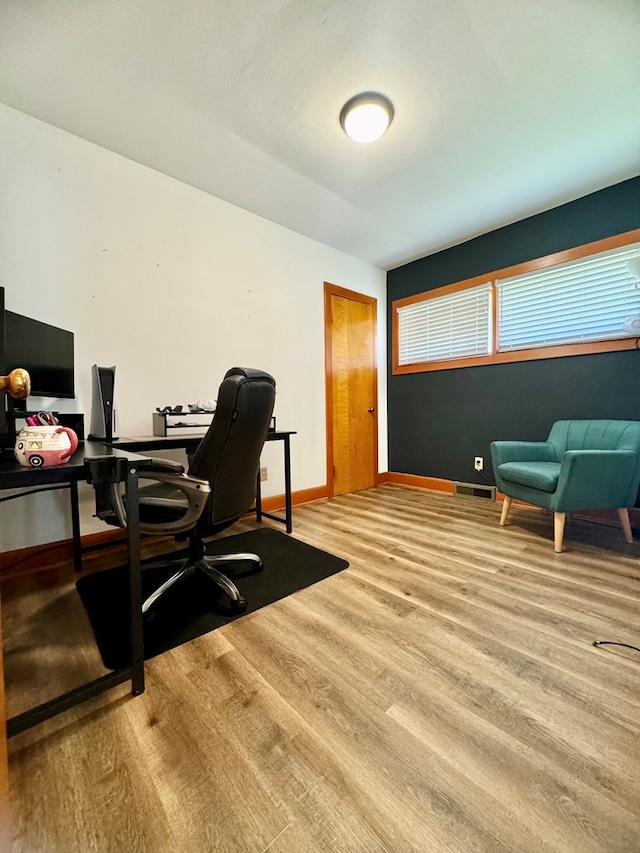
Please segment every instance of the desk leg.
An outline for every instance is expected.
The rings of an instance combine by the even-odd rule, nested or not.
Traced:
[[[131,681],[133,695],[140,695],[144,690],[144,667],[142,621],[140,538],[138,483],[137,464],[127,460],[125,486],[128,514],[128,542],[130,603],[129,620],[131,655],[131,665],[88,682],[5,721],[7,737],[12,737],[115,686]],[[0,766],[0,795],[1,797],[2,778]],[[0,748],[0,764],[3,755]],[[123,479],[120,473],[119,482]]]
[[[1,843],[3,840],[3,827],[7,818],[9,786],[6,724],[5,701],[4,674],[4,664],[3,660],[4,654],[2,635],[2,626],[0,620],[0,849],[10,849],[10,847],[3,847]]]
[[[140,553],[140,536],[139,513],[138,478],[137,467],[134,463],[129,463],[127,467],[127,477],[125,487],[126,493],[128,544],[130,608],[129,616],[130,626],[131,656],[132,673],[131,678],[133,695],[139,695],[144,692],[145,687],[144,678],[144,657],[142,623],[141,566]]]
[[[73,541],[73,550],[74,572],[81,572],[83,567],[82,560],[82,549],[80,527],[79,511],[78,482],[74,480],[69,484],[70,488],[72,529]]]
[[[292,531],[292,507],[291,484],[290,442],[290,436],[287,434],[284,439],[284,464],[285,486],[285,508],[286,530],[289,535]]]
[[[258,470],[256,481],[256,499],[255,504],[256,520],[261,523],[262,520],[262,514],[261,491],[261,487],[260,470]]]

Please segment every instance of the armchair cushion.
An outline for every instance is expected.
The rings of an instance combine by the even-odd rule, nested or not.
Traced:
[[[500,465],[499,470],[500,475],[503,480],[534,488],[551,493],[555,491],[559,479],[561,467],[560,463],[547,461],[538,461],[536,462],[507,462]]]

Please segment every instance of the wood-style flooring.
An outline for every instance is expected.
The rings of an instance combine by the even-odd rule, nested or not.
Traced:
[[[640,543],[625,544],[621,531],[579,520],[567,527],[564,554],[553,553],[553,519],[539,510],[513,507],[507,527],[498,527],[500,506],[478,498],[461,498],[389,485],[295,508],[294,536],[350,560],[348,570],[148,662],[146,693],[134,699],[123,686],[9,741],[11,796],[15,853],[209,853],[317,853],[342,851],[452,853],[521,853],[547,851],[615,853],[640,851],[640,653],[616,646],[594,648],[592,640],[613,640],[640,646]],[[102,671],[71,572],[5,580],[2,590],[8,711],[11,715]],[[229,533],[253,526],[246,521]]]

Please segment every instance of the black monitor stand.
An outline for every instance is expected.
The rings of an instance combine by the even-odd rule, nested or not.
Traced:
[[[26,409],[26,400],[16,400],[5,392],[1,394],[0,407],[0,452],[2,457],[13,456],[16,437],[15,421]]]

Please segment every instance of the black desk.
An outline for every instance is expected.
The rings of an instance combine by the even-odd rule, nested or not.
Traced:
[[[77,483],[87,479],[87,466],[85,460],[101,456],[116,456],[127,460],[125,486],[128,511],[128,527],[127,531],[129,564],[130,594],[130,631],[132,650],[132,658],[129,666],[98,678],[7,720],[7,738],[15,735],[104,691],[131,680],[133,696],[144,692],[144,663],[143,656],[139,533],[138,470],[144,468],[145,458],[97,443],[81,442],[68,463],[57,467],[37,469],[22,467],[13,459],[0,459],[0,489],[16,489],[53,484],[74,484],[77,493]]]
[[[112,442],[112,447],[134,452],[139,451],[146,453],[154,450],[183,449],[188,453],[196,449],[204,434],[184,433],[179,435],[122,437]],[[268,432],[266,442],[282,441],[284,446],[285,509],[285,517],[267,512],[262,509],[261,486],[260,478],[258,472],[256,491],[256,505],[255,509],[257,521],[261,521],[263,516],[270,518],[286,525],[287,534],[292,532],[291,462],[290,457],[290,436],[295,435],[297,431],[286,431],[278,430]]]
[[[59,471],[59,467],[47,469],[48,475],[42,476],[45,469],[27,469],[18,465],[12,457],[0,458],[0,490],[9,489],[29,489],[23,493],[0,498],[0,503],[7,502],[42,491],[69,489],[72,527],[73,552],[74,570],[79,573],[82,569],[82,549],[79,511],[78,482],[82,477],[70,480],[68,475],[67,466],[63,466],[63,471]],[[29,470],[36,476],[28,476]]]

